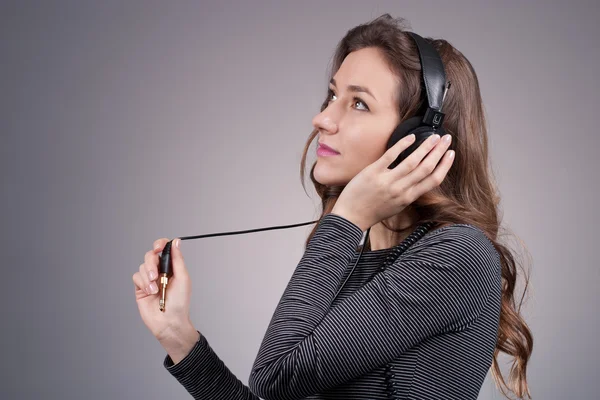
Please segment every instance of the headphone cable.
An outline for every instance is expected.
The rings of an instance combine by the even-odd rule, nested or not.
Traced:
[[[161,290],[161,296],[159,302],[159,308],[161,312],[164,312],[166,303],[166,290],[169,278],[172,276],[171,253],[171,248],[174,238],[167,243],[159,256],[159,271]],[[210,237],[241,234],[278,229],[284,229],[313,224],[319,222],[318,220],[308,222],[289,225],[277,226],[238,231],[225,232],[199,235],[178,237],[181,240],[189,240]]]

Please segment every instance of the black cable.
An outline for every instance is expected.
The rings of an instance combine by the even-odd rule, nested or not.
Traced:
[[[159,272],[161,287],[161,297],[159,304],[160,311],[164,312],[166,289],[168,283],[168,279],[172,276],[171,253],[172,240],[167,243],[159,256]],[[392,262],[408,247],[421,238],[434,225],[431,221],[418,227],[403,245],[388,254],[385,264]],[[319,222],[319,220],[296,224],[253,229],[249,230],[225,232],[192,236],[186,236],[178,238],[181,240],[188,240],[209,237],[239,234],[278,229],[283,229],[307,225]],[[333,299],[335,300],[352,274],[357,265],[360,260],[366,246],[371,228],[368,228],[358,257],[349,273],[337,291]]]
[[[168,284],[168,279],[172,276],[171,253],[171,248],[174,238],[167,243],[159,256],[159,272],[161,288],[161,297],[159,301],[159,308],[163,313],[165,309],[165,304],[166,288]],[[256,232],[261,231],[279,229],[284,229],[301,226],[317,223],[319,220],[314,221],[289,225],[253,229],[240,231],[235,231],[209,234],[179,237],[180,240],[187,240],[219,236],[231,235]]]
[[[248,233],[267,230],[280,229],[285,229],[295,227],[312,224],[318,222],[318,220],[314,221],[296,224],[290,225],[279,226],[264,228],[250,229],[252,230],[237,231],[220,233],[192,236],[180,237],[181,240],[187,240],[201,238],[217,236],[230,235],[235,234]]]

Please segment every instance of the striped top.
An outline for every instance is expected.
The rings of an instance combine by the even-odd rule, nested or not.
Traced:
[[[175,365],[167,354],[162,364],[195,399],[281,399],[476,399],[492,362],[498,331],[501,300],[501,267],[499,254],[480,228],[466,224],[448,225],[428,232],[407,249],[384,270],[380,267],[389,252],[414,239],[416,230],[400,244],[390,249],[364,251],[356,268],[336,298],[335,294],[356,260],[363,234],[358,226],[341,216],[329,213],[321,219],[275,310],[253,365],[247,386],[234,376],[213,350],[203,335],[185,358]]]

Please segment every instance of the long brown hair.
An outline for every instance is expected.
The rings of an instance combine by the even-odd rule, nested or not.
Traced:
[[[502,280],[502,301],[497,341],[492,366],[492,374],[498,388],[508,399],[508,391],[512,391],[519,398],[532,399],[527,383],[526,369],[533,347],[532,333],[519,312],[530,280],[525,273],[525,286],[518,306],[514,297],[517,274],[516,252],[512,252],[507,245],[500,243],[501,234],[500,219],[498,206],[500,199],[493,181],[493,174],[488,164],[488,143],[486,121],[477,75],[469,61],[445,39],[424,38],[438,50],[444,64],[447,78],[452,83],[444,102],[445,119],[443,125],[446,132],[452,135],[451,149],[455,150],[455,158],[452,166],[442,183],[436,188],[423,195],[410,205],[409,209],[418,216],[416,223],[401,230],[395,230],[382,223],[395,234],[404,233],[425,222],[434,222],[434,227],[454,223],[471,224],[481,229],[494,245],[500,256]],[[399,79],[402,89],[397,92],[400,122],[415,115],[423,105],[421,68],[417,47],[413,40],[407,33],[407,24],[405,19],[384,14],[378,18],[349,30],[338,44],[332,62],[329,78],[333,77],[348,54],[365,47],[374,47],[381,50],[390,66]],[[344,186],[325,186],[316,181],[313,174],[316,161],[310,171],[310,178],[322,203],[320,219],[332,210]],[[509,384],[504,381],[497,358],[500,351],[514,358],[509,374]],[[319,132],[315,129],[310,134],[304,149],[300,167],[300,175],[304,190],[306,158],[310,145]],[[305,241],[307,246],[317,228],[316,224]],[[328,102],[326,98],[321,107],[322,112],[327,106]],[[370,249],[370,243],[364,243],[365,249]]]

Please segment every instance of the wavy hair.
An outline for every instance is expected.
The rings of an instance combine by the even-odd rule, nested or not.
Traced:
[[[515,288],[517,281],[517,267],[522,264],[517,261],[517,252],[512,251],[507,244],[499,243],[505,229],[500,227],[499,205],[500,199],[493,180],[493,174],[488,164],[488,144],[486,120],[477,76],[471,64],[462,53],[445,40],[425,37],[439,53],[444,64],[447,78],[452,84],[444,102],[445,119],[443,125],[446,132],[452,135],[451,149],[455,150],[455,157],[452,167],[441,184],[418,198],[407,208],[418,216],[416,223],[403,229],[394,229],[383,222],[384,226],[397,235],[409,232],[421,223],[434,222],[434,228],[446,224],[460,223],[473,225],[481,229],[491,241],[500,255],[502,282],[502,301],[497,339],[492,366],[492,374],[498,389],[508,398],[509,391],[524,399],[532,399],[526,379],[527,363],[531,355],[533,346],[533,336],[520,311],[529,281],[528,275],[524,273],[525,285],[519,304],[515,299]],[[407,32],[408,24],[404,18],[393,18],[387,13],[367,23],[359,25],[349,30],[337,45],[330,68],[329,78],[333,77],[349,53],[367,47],[380,48],[392,70],[399,78],[402,89],[397,92],[397,107],[401,122],[417,114],[426,105],[422,91],[421,65],[416,44]],[[316,161],[310,171],[310,178],[321,200],[321,218],[332,210],[344,186],[325,186],[316,181],[313,174]],[[300,176],[304,190],[307,151],[318,132],[316,128],[310,134],[304,149],[300,166]],[[507,383],[502,375],[498,360],[499,351],[513,357]],[[305,247],[309,243],[317,228],[317,223],[306,240]],[[321,105],[321,112],[328,106],[327,97]],[[370,249],[370,241],[366,241],[364,249]]]

